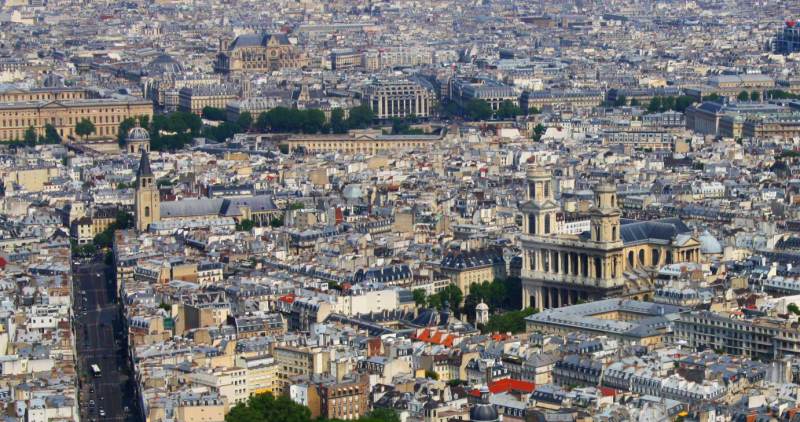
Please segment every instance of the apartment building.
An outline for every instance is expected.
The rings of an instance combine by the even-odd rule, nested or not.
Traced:
[[[735,317],[731,313],[721,312],[698,311],[684,313],[674,322],[673,341],[685,343],[689,347],[719,350],[729,354],[761,359],[776,359],[800,353],[800,332],[787,320],[765,317],[751,318]]]
[[[240,92],[238,88],[232,85],[224,84],[218,85],[187,87],[182,88],[179,92],[179,99],[178,108],[180,111],[189,112],[200,115],[204,107],[210,107],[222,109],[224,110],[230,102],[236,101],[240,97]]]

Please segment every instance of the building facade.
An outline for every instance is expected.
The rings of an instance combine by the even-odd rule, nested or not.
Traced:
[[[90,136],[116,138],[118,134],[118,129],[121,122],[129,118],[144,116],[153,117],[153,106],[150,101],[133,99],[70,99],[68,100],[25,100],[0,103],[0,140],[22,140],[27,129],[32,126],[38,136],[44,136],[46,124],[52,125],[61,138],[79,138],[75,132],[75,127],[77,123],[85,119],[91,121],[95,127],[95,132]],[[28,97],[35,94],[28,93],[19,95]]]
[[[405,118],[411,116],[426,118],[430,116],[431,111],[435,104],[435,95],[433,90],[417,81],[405,79],[379,79],[370,84],[364,91],[364,101],[370,108],[378,119]]]
[[[646,221],[622,220],[615,186],[608,184],[601,184],[595,188],[594,204],[590,210],[590,231],[576,235],[557,232],[556,218],[561,209],[555,200],[550,173],[542,168],[530,167],[527,173],[528,185],[525,202],[520,207],[523,214],[523,234],[519,237],[523,255],[522,282],[523,308],[548,309],[576,303],[580,300],[599,299],[624,295],[627,286],[624,272],[635,268],[690,261],[695,262],[700,259],[699,242],[691,236],[691,231],[677,219]]]
[[[223,42],[221,46],[221,52],[217,55],[214,65],[215,72],[225,74],[243,72],[269,72],[287,68],[301,68],[308,65],[308,58],[293,45],[285,34],[246,34],[238,37],[229,45]]]

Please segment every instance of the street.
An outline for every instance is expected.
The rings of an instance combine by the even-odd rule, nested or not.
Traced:
[[[113,281],[107,272],[108,267],[101,263],[76,263],[74,268],[75,298],[75,325],[81,382],[80,399],[82,421],[135,421],[135,399],[127,365],[125,332],[123,334]],[[92,365],[97,365],[101,371],[99,376],[93,375]]]

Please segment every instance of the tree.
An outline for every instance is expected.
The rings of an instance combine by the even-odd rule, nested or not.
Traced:
[[[33,126],[29,126],[25,131],[24,134],[23,141],[28,145],[32,146],[36,144],[37,138],[36,132]]]
[[[639,100],[635,98],[632,98],[630,101],[630,106],[639,106],[640,104]]]
[[[316,109],[304,110],[306,111],[302,114],[303,120],[301,129],[303,133],[308,133],[312,134],[320,132],[324,124],[326,119],[324,113],[320,110]]]
[[[533,308],[527,308],[523,310],[508,312],[500,314],[495,314],[490,317],[489,321],[483,329],[483,333],[498,332],[504,332],[519,333],[525,331],[525,318],[538,312],[538,310]]]
[[[473,99],[468,102],[464,108],[465,117],[470,120],[477,121],[486,120],[490,118],[492,114],[492,110],[490,105],[486,101],[479,99]]]
[[[425,377],[431,379],[435,380],[439,380],[439,375],[437,372],[430,370],[425,370]]]
[[[336,108],[331,111],[330,126],[332,132],[338,134],[342,133],[346,133],[348,128],[344,118],[344,110],[340,108]]]
[[[497,112],[497,116],[500,118],[505,119],[509,118],[512,119],[521,114],[523,114],[519,106],[509,100],[504,100],[500,105]]]
[[[737,97],[738,101],[748,101],[750,97],[750,96],[747,91],[744,91],[744,90],[740,92]]]
[[[118,128],[118,143],[120,146],[124,146],[127,136],[128,132],[136,125],[136,119],[132,117],[124,119],[119,125]]]
[[[231,408],[230,412],[225,417],[225,422],[271,422],[275,421],[290,422],[311,422],[311,413],[308,407],[296,403],[286,396],[280,396],[276,398],[270,393],[251,396],[246,403],[240,403]]]
[[[758,91],[752,91],[750,94],[750,100],[755,102],[760,101],[760,95]]]
[[[463,294],[459,288],[459,287],[454,284],[450,284],[439,292],[428,297],[428,306],[431,308],[443,309],[446,302],[457,317],[461,314],[459,308],[463,299]]]
[[[55,127],[52,124],[48,123],[45,126],[45,130],[44,143],[51,144],[56,144],[61,143],[62,140],[57,131]]]
[[[84,118],[76,124],[75,129],[75,133],[85,139],[88,136],[95,132],[96,129],[94,124],[88,119]]]
[[[375,117],[371,109],[367,105],[363,104],[358,106],[351,109],[348,116],[347,121],[347,127],[351,129],[357,129],[369,127],[372,123]]]
[[[202,117],[208,120],[219,121],[226,120],[226,114],[225,110],[219,108],[208,106],[204,106],[201,112]]]
[[[657,96],[652,98],[648,105],[648,112],[653,113],[659,112],[662,108],[662,101],[661,97]]]
[[[712,93],[701,98],[704,101],[721,102],[722,100],[722,98],[716,93]]]
[[[251,231],[255,224],[256,223],[251,220],[247,219],[243,219],[243,220],[236,224],[236,230],[239,231]]]
[[[412,293],[416,306],[421,307],[425,305],[426,303],[426,298],[427,294],[425,290],[423,289],[415,289]]]
[[[545,126],[540,123],[534,127],[533,135],[532,139],[538,143],[541,139],[542,135],[546,132],[546,130]]]
[[[253,118],[251,113],[245,111],[240,114],[236,122],[243,131],[249,131],[253,124]]]
[[[791,303],[787,305],[787,311],[796,315],[800,315],[800,309],[795,303]]]
[[[627,98],[622,94],[618,94],[613,104],[615,107],[619,107],[624,106],[627,104]]]
[[[361,422],[400,422],[400,417],[394,409],[386,408],[375,408],[369,413],[364,417],[358,419]]]

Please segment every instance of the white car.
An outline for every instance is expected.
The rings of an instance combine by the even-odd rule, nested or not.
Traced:
[[[106,415],[105,411],[101,409],[99,412],[99,416],[103,417],[107,416]]]

